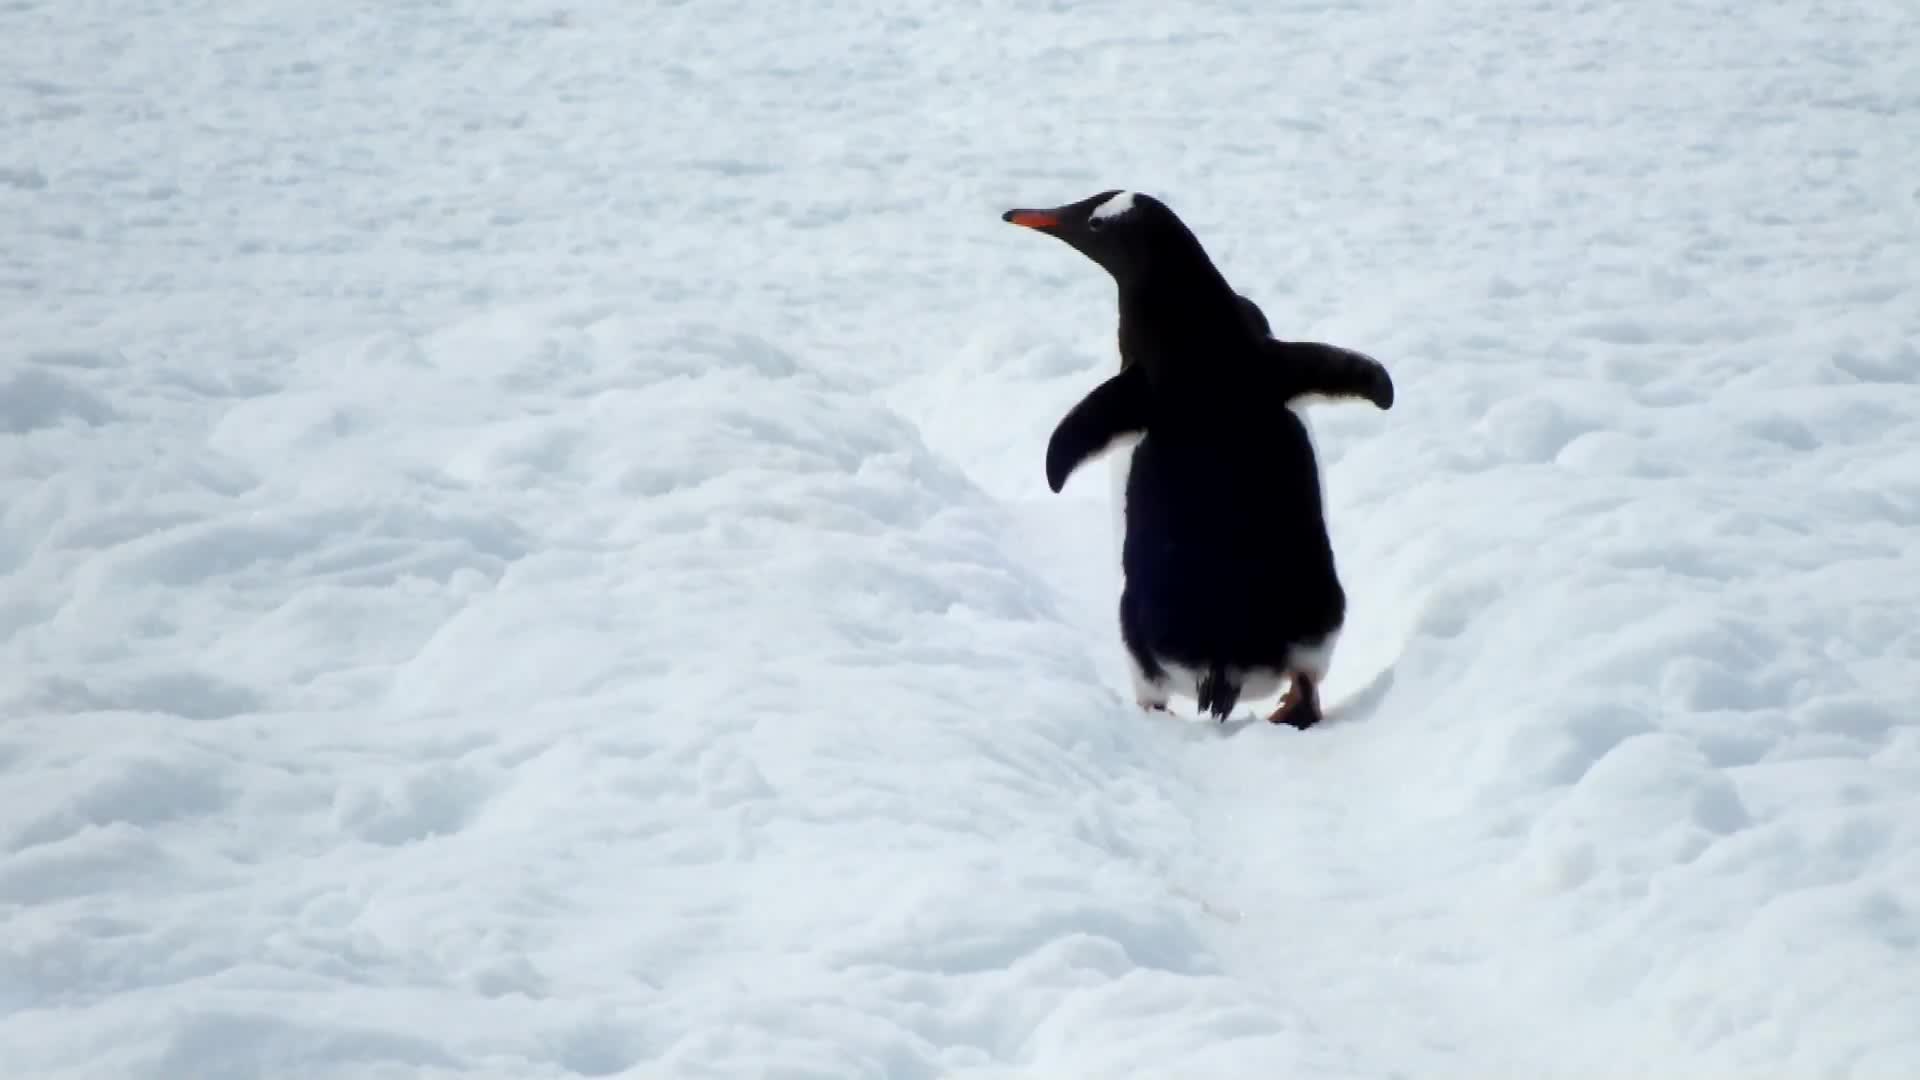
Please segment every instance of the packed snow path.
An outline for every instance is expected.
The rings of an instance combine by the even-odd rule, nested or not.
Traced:
[[[1910,5],[1151,5],[346,4],[120,5],[20,0],[0,12],[0,1072],[17,1077],[1615,1077],[1625,1075],[1904,1078],[1920,1073],[1920,262],[1920,10]],[[1355,705],[1320,731],[1220,730],[1134,710],[1112,630],[1114,544],[1102,465],[1048,496],[1039,463],[1052,421],[1112,366],[1111,286],[1071,250],[998,221],[1004,207],[1070,200],[1112,186],[1165,196],[1284,334],[1364,347],[1391,365],[1400,402],[1312,411],[1354,614],[1328,696]]]

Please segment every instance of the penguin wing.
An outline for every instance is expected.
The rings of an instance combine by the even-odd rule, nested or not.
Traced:
[[[1260,368],[1263,379],[1270,380],[1263,390],[1285,402],[1308,395],[1361,398],[1383,410],[1391,409],[1395,396],[1394,384],[1385,366],[1374,357],[1358,351],[1324,343],[1269,340],[1261,344],[1266,363]]]
[[[1117,439],[1146,430],[1149,413],[1149,396],[1146,378],[1135,365],[1130,365],[1091,391],[1064,416],[1055,427],[1047,447],[1045,465],[1048,484],[1053,493],[1059,493],[1072,473],[1084,463],[1107,450]]]

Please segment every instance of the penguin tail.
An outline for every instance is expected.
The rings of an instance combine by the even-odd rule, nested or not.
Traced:
[[[1224,722],[1231,713],[1237,702],[1240,692],[1240,685],[1228,676],[1224,665],[1214,664],[1199,680],[1196,691],[1198,709],[1203,713],[1211,713],[1219,722]]]

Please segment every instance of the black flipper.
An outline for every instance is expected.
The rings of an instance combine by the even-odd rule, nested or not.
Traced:
[[[1367,400],[1383,410],[1391,409],[1395,396],[1394,385],[1386,368],[1376,358],[1357,351],[1319,342],[1292,342],[1272,340],[1263,343],[1264,362],[1262,377],[1273,380],[1266,389],[1284,402],[1298,397],[1315,394],[1333,397],[1352,397]]]
[[[1105,450],[1121,437],[1145,431],[1149,416],[1147,378],[1132,364],[1094,389],[1068,412],[1057,425],[1048,443],[1045,465],[1048,484],[1052,492],[1059,493],[1069,477],[1078,467]]]

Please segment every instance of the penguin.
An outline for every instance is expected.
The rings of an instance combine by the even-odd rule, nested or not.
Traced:
[[[1225,721],[1239,700],[1286,691],[1267,720],[1305,730],[1322,720],[1316,687],[1326,675],[1346,614],[1346,599],[1328,534],[1317,457],[1307,429],[1294,410],[1308,396],[1364,400],[1385,411],[1394,403],[1394,383],[1382,362],[1365,353],[1323,342],[1277,340],[1259,307],[1232,288],[1190,228],[1162,201],[1143,192],[1112,189],[1055,208],[1006,210],[1002,220],[1059,239],[1107,271],[1117,287],[1119,371],[1089,392],[1058,421],[1045,448],[1045,480],[1056,495],[1082,465],[1124,442],[1133,442],[1122,504],[1120,635],[1129,660],[1135,697],[1142,709],[1166,711],[1173,691],[1193,695],[1201,712]]]

